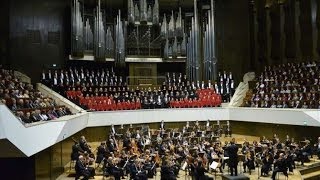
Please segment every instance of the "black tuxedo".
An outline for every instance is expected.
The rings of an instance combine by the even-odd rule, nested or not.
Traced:
[[[88,168],[79,160],[77,160],[75,167],[76,174],[76,178],[80,178],[78,177],[83,176],[83,180],[88,180],[89,178],[94,176],[94,171],[92,171],[92,168]]]
[[[161,169],[161,180],[176,180],[176,178],[173,170],[168,166],[162,166]]]
[[[280,159],[276,160],[276,161],[274,165],[274,170],[272,175],[272,179],[275,180],[275,177],[278,172],[284,172],[282,173],[286,176],[288,176],[287,171],[287,165],[285,159]]]
[[[229,160],[228,165],[230,168],[231,176],[233,176],[233,172],[235,172],[235,176],[237,176],[237,170],[238,160],[238,156],[237,151],[238,153],[238,147],[234,144],[230,144],[232,145],[228,146],[226,150],[227,150],[229,156]]]
[[[104,145],[100,145],[97,149],[97,154],[96,163],[101,163],[101,162],[105,156],[107,152],[107,150],[105,146]]]

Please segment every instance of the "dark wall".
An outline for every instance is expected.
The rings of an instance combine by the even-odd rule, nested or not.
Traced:
[[[250,64],[250,60],[249,25],[249,8],[247,0],[216,0],[216,27],[217,47],[218,69],[220,71],[225,70],[234,72],[236,80],[242,79],[244,73],[248,72]]]
[[[312,0],[289,0],[271,1],[263,0],[259,1],[255,0],[254,4],[257,10],[255,20],[258,26],[257,34],[256,35],[258,40],[256,45],[259,51],[258,58],[259,64],[264,65],[272,65],[290,62],[297,62],[314,60],[318,60],[319,54],[319,48],[320,38],[319,34],[320,10],[320,1]]]
[[[1,174],[1,179],[19,180],[23,179],[28,180],[34,180],[35,178],[35,163],[33,155],[32,157],[26,158],[0,158],[0,168],[2,173]]]
[[[62,65],[68,53],[67,52],[70,46],[70,4],[69,6],[70,1],[62,0],[32,0],[28,1],[20,0],[11,0],[10,5],[10,64],[15,68],[29,75],[33,78],[38,78],[43,66],[53,64]]]
[[[3,0],[2,2],[1,0],[0,13],[0,52],[0,64],[8,64],[8,49],[9,25],[9,7],[8,9],[9,4],[9,0]]]

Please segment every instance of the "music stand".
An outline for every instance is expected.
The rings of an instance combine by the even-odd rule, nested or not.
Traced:
[[[181,134],[178,132],[174,134],[174,137],[177,137]]]
[[[199,138],[195,137],[192,137],[191,139],[191,143],[195,142],[198,143],[199,143]]]
[[[242,162],[242,165],[245,159],[245,155],[243,154],[239,154],[238,157],[238,162]],[[242,174],[243,173],[242,170],[241,166],[242,168],[241,163],[238,163],[240,167],[239,170],[240,170],[239,174]]]
[[[202,131],[197,131],[196,137],[197,136],[198,137],[202,137]]]
[[[216,179],[217,168],[218,168],[219,163],[215,161],[213,161],[210,165],[209,167],[214,170],[214,176],[215,178],[213,179]]]
[[[261,159],[257,159],[256,157],[256,162],[258,170],[258,179],[260,179],[260,170],[259,172],[260,168],[260,165],[264,164],[263,163]]]

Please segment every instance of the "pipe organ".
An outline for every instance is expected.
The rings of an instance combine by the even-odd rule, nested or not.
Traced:
[[[198,6],[203,1],[193,0],[193,14],[186,12],[182,13],[183,9],[179,6],[178,11],[169,10],[160,17],[159,14],[159,4],[158,0],[127,0],[127,13],[125,18],[121,20],[121,11],[119,10],[115,19],[106,18],[115,16],[109,7],[101,5],[107,1],[103,0],[97,0],[97,4],[95,9],[91,10],[91,6],[86,7],[85,0],[71,0],[72,4],[71,11],[72,24],[71,55],[75,57],[84,57],[84,54],[88,53],[93,55],[95,60],[105,60],[107,58],[115,62],[116,66],[124,67],[127,57],[141,58],[162,58],[163,61],[172,61],[185,62],[185,68],[187,76],[191,81],[203,80],[216,80],[217,68],[215,26],[215,7],[214,0],[210,0],[210,9],[207,10],[205,17],[199,17]]]
[[[184,22],[182,18],[181,8],[180,6],[179,11],[177,14],[177,18],[175,18],[175,14],[172,10],[169,23],[167,23],[166,14],[164,14],[163,23],[162,21],[161,27],[161,31],[160,36],[162,37],[160,38],[164,40],[164,59],[168,59],[170,58],[175,59],[179,56],[185,56],[186,54],[186,44],[184,32]]]

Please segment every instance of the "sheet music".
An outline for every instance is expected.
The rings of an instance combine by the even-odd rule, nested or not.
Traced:
[[[216,169],[218,167],[219,163],[218,163],[214,161],[213,161],[210,166],[211,169]]]

